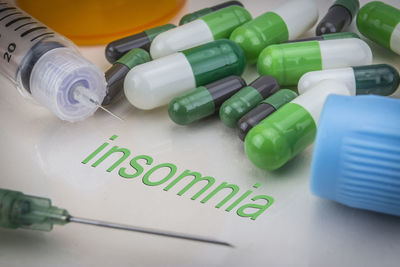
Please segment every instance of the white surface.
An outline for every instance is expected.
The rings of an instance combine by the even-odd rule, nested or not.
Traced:
[[[313,87],[317,84],[323,80],[333,80],[331,79],[337,80],[345,84],[349,90],[352,96],[356,94],[356,86],[354,73],[353,68],[348,67],[350,68],[332,69],[317,71],[309,72],[303,75],[300,79],[298,85],[298,94],[302,94]]]
[[[158,35],[153,41],[150,48],[150,52],[153,59],[154,59],[169,55],[176,52],[181,51],[201,45],[215,40],[210,29],[208,25],[202,19],[198,19],[188,23],[169,30]]]
[[[0,266],[12,267],[17,266],[177,266],[327,266],[398,267],[400,260],[400,218],[352,209],[312,196],[309,191],[309,180],[312,146],[278,171],[268,172],[257,169],[246,158],[242,143],[233,130],[224,126],[216,116],[185,127],[179,126],[170,121],[165,107],[149,111],[142,111],[135,108],[124,98],[108,107],[114,112],[124,118],[125,122],[118,121],[101,111],[85,121],[73,124],[62,122],[42,107],[26,102],[5,78],[0,77],[2,95],[0,99],[1,137],[1,187],[52,198],[55,205],[68,209],[73,215],[214,237],[232,243],[236,247],[232,249],[197,243],[73,224],[57,227],[50,233],[21,230],[17,231],[0,229]],[[165,192],[162,186],[147,186],[142,183],[142,177],[123,179],[114,171],[109,173],[104,170],[111,164],[100,165],[95,168],[82,164],[82,160],[113,134],[120,136],[111,143],[131,150],[132,156],[143,154],[152,156],[157,164],[167,162],[177,164],[180,173],[186,169],[215,177],[217,183],[226,182],[240,186],[241,192],[250,189],[257,182],[262,184],[253,194],[265,194],[274,197],[275,203],[254,221],[215,208],[217,201],[203,204],[198,200],[190,200],[191,194],[178,196],[176,188]],[[369,41],[374,54],[374,63],[390,63],[400,70],[400,56]],[[244,4],[254,17],[281,5],[282,1],[246,0]],[[110,66],[104,57],[104,46],[80,48],[88,58],[105,70]],[[220,1],[193,1],[182,14],[219,3]],[[244,77],[248,83],[257,77],[255,66],[246,69]],[[318,1],[320,17],[324,15],[332,1]],[[399,0],[386,1],[399,8]],[[315,35],[312,29],[301,37],[307,37]],[[349,30],[357,32],[354,21]],[[400,97],[399,90],[394,97]]]
[[[348,38],[346,39],[337,39],[331,40],[319,41],[320,48],[322,61],[322,69],[342,68],[352,66],[367,65],[372,63],[372,52],[369,46],[363,41],[357,38]]]
[[[308,30],[317,22],[318,18],[318,8],[313,0],[293,0],[286,3],[274,10],[285,22],[288,29],[289,36],[289,40],[295,39],[302,34]],[[308,14],[306,15],[298,15],[300,14]]]
[[[390,46],[393,51],[400,55],[400,23],[398,23],[394,29],[391,36],[390,42]]]
[[[195,78],[190,64],[183,53],[179,52],[140,65],[130,70],[125,79],[124,84],[124,89],[125,95],[131,104],[138,108],[147,110],[168,104],[171,99],[183,93],[196,87]]]
[[[351,95],[351,94],[345,83],[335,80],[323,80],[310,89],[303,93],[290,102],[297,104],[301,106],[310,113],[314,120],[317,125],[318,125],[319,120],[323,106],[327,97],[332,94],[343,95]]]

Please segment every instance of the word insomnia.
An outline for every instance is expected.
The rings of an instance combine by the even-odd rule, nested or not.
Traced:
[[[190,198],[195,201],[201,197],[200,203],[206,203],[217,195],[219,199],[225,196],[220,202],[216,204],[215,208],[220,208],[224,207],[226,212],[230,212],[236,208],[236,214],[242,217],[247,217],[255,221],[274,201],[271,196],[263,195],[250,196],[253,192],[253,190],[259,188],[262,184],[256,183],[253,188],[239,195],[240,188],[236,185],[223,182],[217,186],[215,185],[216,179],[209,176],[204,177],[198,172],[186,170],[177,175],[177,166],[171,163],[164,163],[152,166],[154,159],[147,155],[138,155],[133,157],[130,161],[125,161],[130,157],[131,153],[130,149],[113,146],[104,153],[100,154],[109,145],[109,142],[105,142],[81,162],[87,164],[92,161],[91,167],[97,167],[107,159],[110,163],[110,157],[117,160],[105,170],[111,173],[119,167],[118,172],[119,176],[126,179],[131,179],[136,178],[142,175],[142,182],[148,186],[165,186],[163,190],[168,191],[177,186],[178,182],[181,189],[176,195],[182,196],[192,188],[191,192],[200,189]],[[108,139],[113,142],[118,136],[114,135]],[[153,167],[144,173],[145,165]],[[97,160],[93,160],[96,156]]]

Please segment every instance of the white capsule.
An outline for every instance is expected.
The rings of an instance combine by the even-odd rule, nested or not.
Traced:
[[[345,83],[339,81],[333,80],[323,80],[317,84],[312,88],[290,102],[297,104],[301,106],[309,112],[313,118],[316,124],[318,124],[322,109],[326,99],[330,94],[351,95],[351,94]]]
[[[352,96],[356,94],[356,85],[353,68],[349,68],[335,69],[330,69],[326,70],[309,72],[303,75],[300,79],[298,85],[298,93],[301,94],[305,93],[308,90],[313,87],[321,81],[324,80],[338,80],[345,84],[349,90]]]
[[[362,65],[367,65],[372,63],[372,52],[369,46],[363,41],[357,38],[350,38],[346,39],[340,39],[321,41],[319,42],[321,54],[322,62],[322,69],[342,68],[344,67]]]
[[[281,17],[285,23],[288,29],[289,36],[289,40],[295,39],[313,26],[317,22],[318,18],[318,9],[316,3],[312,0],[298,0],[294,1],[290,1],[282,5],[273,11]],[[304,16],[299,16],[299,14],[308,14]]]
[[[149,110],[166,104],[175,97],[187,91],[196,87],[195,78],[190,64],[183,53],[174,53],[174,54],[151,61],[137,66],[130,71],[127,75],[124,82],[124,89],[125,95],[131,104],[140,109]]]
[[[154,59],[169,55],[178,51],[181,51],[210,42],[214,40],[213,34],[207,24],[202,20],[199,19],[169,30],[162,33],[157,36],[153,41],[150,48],[150,53],[152,58]]]
[[[391,35],[390,44],[390,48],[396,53],[400,55],[400,23],[398,23],[396,27],[394,29]]]

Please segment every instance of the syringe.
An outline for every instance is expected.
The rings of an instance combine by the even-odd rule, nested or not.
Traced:
[[[51,199],[27,195],[20,192],[0,188],[0,227],[11,229],[22,228],[45,231],[51,231],[54,224],[63,225],[72,222],[98,226],[116,229],[138,232],[175,238],[183,239],[220,245],[232,247],[231,245],[225,242],[193,235],[189,235],[173,232],[162,231],[146,228],[125,225],[71,216],[66,209],[62,209],[51,205]]]
[[[72,42],[53,31],[18,8],[5,1],[0,0],[0,51],[1,55],[0,72],[12,81],[24,96],[31,95],[34,99],[47,108],[60,118],[72,122],[82,120],[90,116],[96,111],[106,94],[106,83],[103,72],[99,68],[82,57]]]

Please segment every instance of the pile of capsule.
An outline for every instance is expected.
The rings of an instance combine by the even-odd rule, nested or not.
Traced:
[[[318,9],[313,0],[294,0],[285,3],[273,11],[268,11],[253,19],[240,2],[231,1],[184,16],[178,26],[169,24],[147,30],[141,33],[112,42],[106,48],[106,58],[114,65],[105,73],[109,89],[102,105],[107,105],[123,89],[126,97],[131,104],[140,109],[148,110],[169,104],[168,111],[171,120],[180,125],[187,125],[217,113],[226,126],[236,128],[240,139],[244,141],[246,155],[255,166],[268,170],[274,170],[282,166],[312,143],[315,139],[319,117],[325,101],[330,94],[349,95],[372,94],[387,96],[395,93],[399,84],[399,74],[395,68],[386,64],[372,64],[372,53],[370,47],[354,33],[342,31],[356,18],[357,26],[362,35],[400,55],[400,10],[381,2],[371,2],[360,8],[359,0],[336,0],[316,27],[316,37],[295,40],[314,26],[318,19]],[[256,64],[260,76],[248,85],[240,76],[247,64]],[[297,85],[299,96],[293,89]]]

